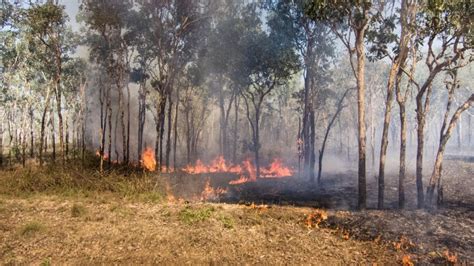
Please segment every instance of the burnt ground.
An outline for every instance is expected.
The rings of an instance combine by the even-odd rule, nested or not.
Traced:
[[[376,210],[377,184],[375,178],[368,176],[368,210],[356,211],[357,199],[357,173],[349,172],[342,174],[324,176],[321,184],[312,184],[296,177],[276,179],[263,179],[253,182],[236,185],[228,185],[228,182],[237,177],[227,174],[210,174],[196,175],[176,174],[168,179],[172,192],[176,197],[191,201],[196,200],[204,188],[205,180],[209,180],[212,187],[227,189],[227,193],[215,198],[215,202],[246,204],[254,203],[329,209],[329,219],[321,225],[328,228],[346,230],[355,238],[361,240],[383,242],[410,254],[414,261],[425,263],[446,263],[447,251],[451,255],[455,254],[458,262],[474,263],[474,195],[474,163],[449,159],[444,165],[443,179],[444,203],[435,209],[416,209],[416,188],[414,176],[407,176],[406,190],[407,204],[405,210],[397,210],[398,185],[397,174],[388,175],[386,183],[385,210]]]

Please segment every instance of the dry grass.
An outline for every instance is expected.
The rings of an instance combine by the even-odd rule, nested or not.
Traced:
[[[162,202],[163,198],[164,192],[155,175],[139,170],[118,167],[101,173],[94,167],[88,168],[76,163],[71,162],[64,165],[56,164],[52,164],[42,167],[31,165],[24,168],[16,168],[5,170],[0,170],[0,194],[9,195],[31,196],[37,194],[45,194],[58,196],[86,198],[91,197],[102,197],[106,195],[140,201],[154,203]]]
[[[124,200],[105,202],[95,199],[67,199],[59,197],[37,195],[25,199],[0,196],[9,215],[0,214],[0,264],[41,264],[45,265],[60,264],[242,264],[358,264],[390,264],[401,260],[401,255],[389,248],[370,242],[357,241],[352,239],[345,240],[331,230],[318,228],[308,229],[304,224],[304,216],[313,211],[309,208],[275,207],[264,209],[256,209],[241,205],[215,204],[154,204]],[[71,217],[71,211],[80,205],[88,211],[81,219]],[[22,225],[20,221],[41,221],[41,223],[33,222]],[[251,222],[259,216],[259,224]]]
[[[25,236],[31,236],[39,232],[44,230],[44,225],[39,222],[35,221],[33,221],[23,225],[20,229],[20,235]]]

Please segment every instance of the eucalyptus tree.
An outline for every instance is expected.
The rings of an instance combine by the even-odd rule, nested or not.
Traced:
[[[443,2],[435,1],[420,5],[417,25],[418,25],[416,42],[418,43],[417,50],[426,49],[427,51],[424,56],[424,64],[428,70],[428,75],[420,81],[415,78],[414,74],[408,71],[404,71],[417,90],[416,97],[417,145],[416,172],[417,198],[417,204],[419,208],[424,206],[423,179],[423,157],[425,142],[425,127],[428,113],[431,104],[430,102],[433,89],[433,82],[439,74],[449,70],[450,71],[461,68],[470,63],[473,59],[472,51],[474,43],[470,18],[470,13],[472,9],[472,2],[467,0],[465,1]]]
[[[365,93],[366,89],[365,76],[366,55],[367,51],[366,46],[367,33],[369,28],[379,16],[380,13],[383,9],[384,1],[357,1],[359,0],[347,1],[338,0],[336,1],[313,1],[308,3],[305,9],[308,16],[315,20],[327,23],[347,50],[351,67],[357,84],[358,98],[357,102],[358,126],[358,207],[362,209],[366,207],[366,129],[365,106]]]
[[[249,4],[243,14],[243,36],[239,43],[239,50],[242,56],[237,62],[235,70],[242,83],[246,85],[241,92],[244,102],[247,116],[252,132],[252,147],[255,155],[256,177],[260,178],[260,120],[262,112],[262,105],[266,96],[276,88],[286,83],[292,74],[298,70],[299,66],[298,58],[294,50],[291,42],[286,42],[280,39],[278,32],[279,28],[270,24],[268,32],[263,29],[263,24],[260,18],[259,10],[255,5]]]
[[[125,98],[123,92],[124,87],[128,82],[129,65],[128,54],[128,45],[124,38],[124,32],[127,28],[127,19],[129,12],[133,5],[132,1],[94,1],[84,0],[81,4],[82,18],[88,29],[85,42],[89,45],[91,61],[100,65],[107,72],[108,78],[106,93],[106,109],[102,129],[102,142],[103,144],[108,125],[108,157],[110,163],[112,148],[112,114],[113,110],[111,101],[112,93],[112,86],[115,87],[118,98],[118,108],[116,118],[120,117],[122,136],[122,157],[124,162],[127,162],[129,158],[129,131],[125,125]],[[128,114],[127,121],[127,125],[131,122]],[[101,147],[101,154],[105,151],[104,147]],[[116,151],[118,147],[114,147]]]
[[[326,88],[330,80],[329,73],[330,64],[335,55],[334,52],[334,35],[331,34],[331,29],[322,22],[311,19],[305,12],[305,9],[307,1],[301,0],[295,0],[291,1],[269,1],[268,7],[271,11],[269,23],[274,28],[278,28],[278,32],[280,42],[290,42],[294,47],[298,53],[304,72],[304,87],[301,95],[303,104],[302,127],[301,135],[304,149],[303,153],[305,174],[308,175],[311,181],[315,180],[314,168],[315,162],[315,116],[314,112],[319,106],[315,106],[319,100],[317,99],[320,92]]]
[[[190,62],[194,60],[200,47],[206,31],[202,29],[208,25],[209,11],[203,2],[199,1],[157,1],[139,0],[137,5],[142,21],[147,29],[144,36],[146,42],[151,43],[150,48],[153,58],[147,73],[150,77],[150,83],[158,95],[156,104],[157,120],[156,128],[157,134],[156,148],[159,146],[159,161],[160,167],[164,165],[169,170],[171,147],[172,116],[173,106],[173,92],[176,79],[186,66]],[[166,152],[163,165],[163,140],[165,128],[167,128],[166,145]],[[165,117],[168,121],[165,125]]]
[[[63,6],[56,4],[51,1],[41,4],[34,4],[30,7],[26,9],[23,22],[26,28],[29,42],[29,49],[35,49],[35,53],[39,60],[43,65],[46,73],[52,81],[52,92],[54,93],[56,105],[56,112],[58,119],[59,142],[62,162],[64,162],[64,131],[62,105],[63,97],[61,79],[62,81],[63,63],[68,60],[70,54],[76,45],[72,42],[72,32],[67,26],[68,17],[64,10]],[[49,94],[47,97],[46,110],[49,105]],[[41,137],[43,138],[44,130]],[[44,128],[44,122],[42,126]]]

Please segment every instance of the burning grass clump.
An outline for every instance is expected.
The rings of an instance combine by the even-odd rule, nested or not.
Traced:
[[[186,206],[184,209],[179,212],[179,219],[184,223],[189,225],[205,221],[209,219],[215,211],[215,208],[211,206],[206,206],[202,208],[199,208],[195,209],[190,206]]]
[[[45,226],[39,222],[35,221],[33,221],[23,225],[20,229],[20,234],[23,236],[31,236],[45,229]]]

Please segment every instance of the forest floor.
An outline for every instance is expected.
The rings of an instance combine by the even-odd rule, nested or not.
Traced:
[[[60,172],[55,166],[46,170],[16,168],[0,171],[0,211],[0,264],[134,264],[139,263],[208,264],[350,264],[354,263],[367,264],[435,263],[442,264],[453,262],[470,264],[474,262],[472,247],[474,243],[474,201],[473,184],[474,164],[457,161],[447,161],[445,167],[444,186],[445,204],[434,210],[417,210],[413,208],[412,179],[408,180],[407,190],[409,206],[402,211],[393,208],[396,197],[396,181],[389,179],[387,183],[387,210],[373,210],[376,186],[374,181],[368,183],[369,210],[354,211],[356,188],[354,174],[327,176],[321,185],[311,185],[296,178],[269,179],[230,187],[227,182],[236,177],[216,174],[206,176],[179,174],[158,176],[154,174],[111,172],[105,177],[93,171],[74,170],[74,166]],[[225,194],[203,192],[211,185],[211,191],[226,190]],[[208,201],[203,203],[203,194]]]

